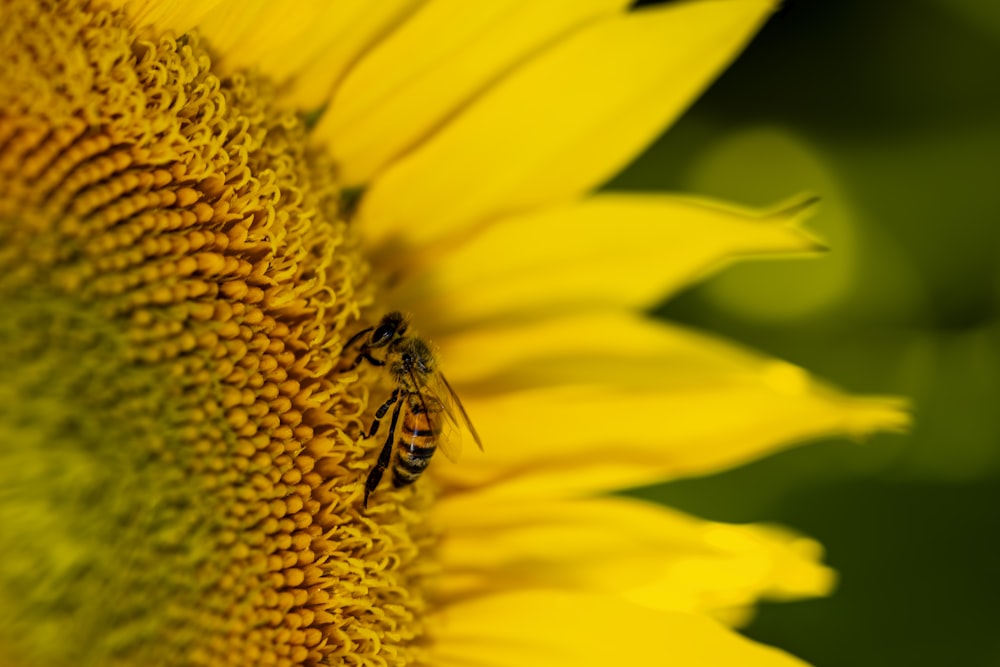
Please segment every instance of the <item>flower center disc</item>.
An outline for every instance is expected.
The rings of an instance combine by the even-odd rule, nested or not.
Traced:
[[[196,36],[135,35],[121,15],[70,3],[0,0],[0,256],[0,663],[44,665],[421,664],[432,533],[426,524],[427,486],[385,496],[366,513],[359,502],[376,443],[357,440],[368,420],[367,391],[340,361],[342,343],[356,328],[357,309],[371,302],[366,265],[340,210],[340,192],[324,157],[307,153],[305,129],[295,116],[272,109],[267,84],[247,76],[218,77]]]

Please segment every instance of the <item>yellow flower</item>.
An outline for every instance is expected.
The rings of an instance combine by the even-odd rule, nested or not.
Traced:
[[[799,226],[803,204],[755,213],[671,195],[589,194],[663,130],[737,53],[774,6],[765,0],[708,0],[635,11],[611,0],[568,2],[404,0],[279,3],[131,0],[114,4],[0,0],[0,525],[0,665],[466,665],[799,664],[795,658],[745,640],[732,630],[760,599],[823,595],[833,582],[815,542],[772,527],[720,525],[606,492],[722,469],[817,435],[901,428],[907,420],[896,400],[845,396],[794,367],[641,315],[643,308],[736,257],[812,251],[817,245]],[[387,478],[363,507],[364,483],[389,427],[366,439],[375,411],[392,391],[390,377],[344,344],[394,308],[411,313],[413,327],[433,345],[487,446],[453,466],[437,459],[418,483],[396,490]]]

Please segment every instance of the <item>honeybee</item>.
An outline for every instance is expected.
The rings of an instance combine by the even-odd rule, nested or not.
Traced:
[[[389,397],[376,411],[366,437],[375,437],[387,412],[393,408],[385,441],[376,462],[365,483],[364,506],[367,507],[369,496],[376,489],[391,461],[393,487],[400,488],[416,482],[427,466],[438,447],[454,463],[460,454],[462,430],[467,431],[481,450],[483,445],[461,402],[437,366],[435,355],[425,341],[418,337],[406,334],[408,324],[400,312],[390,312],[375,326],[361,330],[348,340],[345,349],[349,349],[365,337],[349,370],[355,368],[364,361],[378,367],[386,367],[395,385]],[[394,438],[398,428],[399,436],[396,440],[396,457],[392,456]],[[372,353],[385,349],[381,359]]]

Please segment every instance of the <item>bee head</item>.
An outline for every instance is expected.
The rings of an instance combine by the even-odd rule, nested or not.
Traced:
[[[384,347],[396,338],[404,333],[407,328],[407,324],[403,315],[396,310],[385,315],[372,332],[366,347],[374,348]]]
[[[433,353],[427,344],[423,340],[413,337],[405,340],[400,350],[400,356],[401,362],[404,368],[411,369],[420,374],[425,375],[432,373],[435,365]]]

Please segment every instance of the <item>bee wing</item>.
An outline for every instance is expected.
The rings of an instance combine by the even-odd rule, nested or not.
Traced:
[[[442,373],[437,373],[436,378],[444,388],[444,393],[448,398],[460,415],[461,419],[461,424],[472,436],[474,441],[480,450],[484,450],[480,437],[472,423],[463,405],[455,392],[445,378]],[[452,417],[452,421],[457,421]]]
[[[462,430],[446,410],[441,413],[442,418],[440,426],[440,432],[436,443],[439,450],[453,463],[457,463],[460,457],[463,446]]]
[[[442,409],[443,419],[441,425],[441,432],[437,444],[439,448],[450,461],[457,462],[462,449],[463,431],[471,435],[478,447],[483,449],[480,437],[471,422],[460,400],[443,375],[439,372],[430,375],[424,388],[428,394],[438,402]]]

